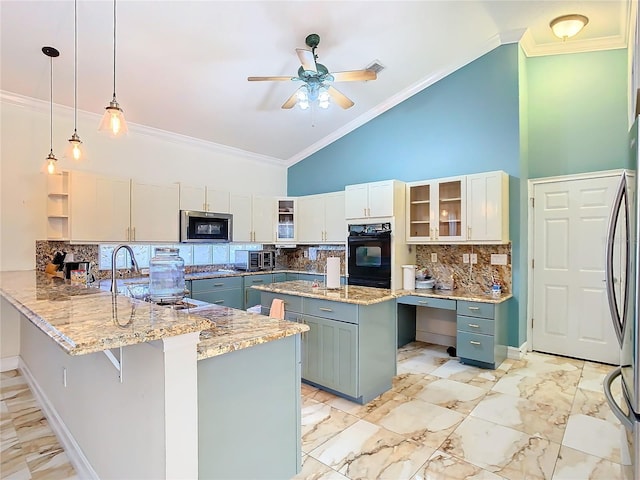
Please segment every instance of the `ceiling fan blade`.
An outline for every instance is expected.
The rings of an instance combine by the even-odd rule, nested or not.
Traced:
[[[265,77],[248,77],[247,80],[250,81],[289,81],[296,77],[286,76],[267,76]]]
[[[301,64],[304,70],[309,71],[317,72],[317,69],[315,60],[314,55],[311,51],[303,49],[295,49]]]
[[[282,106],[281,108],[284,109],[290,109],[294,107],[296,105],[297,101],[297,93],[299,89],[292,94]]]
[[[348,109],[354,105],[354,102],[347,97],[332,86],[329,86],[327,90],[334,102],[344,109]]]
[[[372,70],[359,70],[357,71],[352,71],[334,72],[330,74],[334,77],[334,81],[340,82],[345,81],[359,81],[376,80],[377,76],[376,72]]]

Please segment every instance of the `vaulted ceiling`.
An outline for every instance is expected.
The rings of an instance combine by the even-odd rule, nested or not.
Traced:
[[[151,127],[250,152],[284,165],[295,163],[429,85],[499,45],[519,40],[529,56],[627,47],[631,9],[630,0],[584,1],[473,0],[383,1],[155,1],[121,0],[117,1],[117,97],[129,123]],[[54,62],[54,103],[74,106],[74,2],[70,0],[25,1],[1,0],[0,5],[0,90],[49,102],[49,58],[41,54],[42,45],[55,46],[62,53]],[[99,0],[78,0],[78,109],[100,115],[113,94],[113,2]],[[364,69],[375,61],[386,67],[375,81],[334,83],[336,88],[356,103],[346,111],[333,104],[328,110],[281,110],[281,105],[300,85],[293,82],[247,82],[247,76],[295,76],[300,65],[295,48],[305,48],[305,37],[311,33],[319,33],[318,60],[333,72]],[[577,36],[565,42],[553,36],[548,23],[558,15],[581,13],[589,18],[588,26]]]

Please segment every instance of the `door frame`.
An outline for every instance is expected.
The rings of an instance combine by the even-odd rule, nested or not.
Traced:
[[[534,189],[536,185],[598,178],[602,178],[616,176],[621,176],[623,172],[630,172],[630,170],[622,169],[599,171],[567,175],[528,179],[527,209],[528,222],[527,269],[527,311],[526,328],[527,332],[526,339],[525,348],[520,347],[521,353],[532,351],[533,328],[532,323],[534,295],[533,292],[534,278],[534,269],[530,268],[534,258],[534,213],[533,209]]]

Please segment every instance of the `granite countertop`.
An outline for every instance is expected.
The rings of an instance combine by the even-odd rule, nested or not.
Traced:
[[[110,292],[98,288],[72,285],[68,281],[39,272],[31,271],[0,272],[0,294],[70,355],[82,355],[119,347],[137,344],[193,332],[201,332],[201,341],[198,347],[198,358],[206,358],[303,332],[309,329],[306,325],[285,321],[279,321],[263,316],[225,307],[209,306],[189,311],[179,311],[134,299],[121,295],[113,297]]]
[[[493,297],[490,293],[474,292],[459,289],[451,290],[435,290],[431,289],[419,290],[395,290],[367,287],[348,285],[342,286],[338,289],[326,289],[321,282],[318,287],[313,287],[313,282],[300,280],[274,283],[266,285],[252,286],[252,288],[263,291],[336,301],[364,305],[369,305],[407,296],[414,295],[432,298],[440,298],[491,303],[500,303],[511,298],[512,294],[504,294],[499,297]]]

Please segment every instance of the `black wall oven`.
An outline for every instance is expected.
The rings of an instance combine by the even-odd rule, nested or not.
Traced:
[[[379,223],[377,224],[359,224],[349,225],[348,248],[348,284],[381,288],[391,288],[391,223]]]

